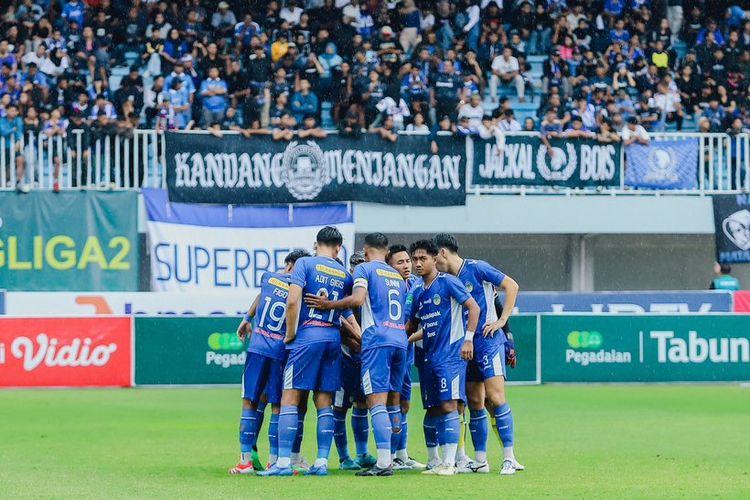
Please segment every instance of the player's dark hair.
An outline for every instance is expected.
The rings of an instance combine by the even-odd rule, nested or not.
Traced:
[[[299,258],[308,257],[312,255],[305,250],[301,249],[296,249],[291,252],[285,257],[284,262],[286,264],[290,264],[294,265]]]
[[[457,253],[459,248],[458,243],[456,239],[453,235],[446,233],[439,233],[433,237],[433,241],[438,248],[445,248],[453,253]]]
[[[387,236],[382,233],[378,232],[373,232],[375,233],[370,233],[365,236],[365,244],[370,247],[381,250],[387,250],[389,242]]]
[[[390,261],[393,256],[397,253],[403,252],[407,252],[408,254],[408,250],[406,246],[401,244],[393,244],[395,245],[391,245],[388,249],[388,254],[386,258],[386,262]]]
[[[354,253],[350,256],[349,263],[351,268],[356,267],[356,266],[365,262],[365,257],[363,252],[359,251]]]
[[[720,270],[722,274],[730,274],[731,272],[731,266],[727,264],[721,264],[720,266]]]
[[[432,240],[426,239],[424,240],[419,240],[415,242],[410,245],[409,253],[412,255],[414,254],[416,250],[423,250],[430,255],[437,256],[438,252],[438,248]]]
[[[337,228],[330,226],[325,226],[317,232],[316,240],[318,244],[329,246],[341,246],[343,243],[343,237]]]

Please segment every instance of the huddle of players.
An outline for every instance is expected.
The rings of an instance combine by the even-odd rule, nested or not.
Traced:
[[[359,476],[391,476],[394,470],[425,468],[424,474],[449,475],[466,472],[488,473],[487,450],[489,427],[487,405],[504,452],[501,474],[508,475],[524,468],[516,461],[513,450],[513,417],[505,398],[505,363],[515,366],[515,349],[507,325],[519,289],[515,281],[485,262],[460,258],[455,237],[443,233],[430,240],[418,240],[407,249],[402,245],[388,246],[388,237],[378,232],[365,236],[364,259],[353,256],[349,273],[338,258],[344,239],[336,228],[326,226],[317,233],[314,257],[299,249],[286,256],[284,273],[264,273],[259,293],[239,327],[238,336],[250,338],[243,380],[243,407],[240,426],[241,461],[229,471],[234,474],[256,473],[262,476],[327,475],[329,450],[335,439],[342,470],[358,470]],[[411,459],[407,451],[407,416],[411,395],[410,364],[418,368],[425,414],[424,431],[429,460],[426,466]],[[317,411],[317,457],[312,467],[299,455],[309,391]],[[267,402],[273,407],[269,427],[269,468],[264,470],[257,456],[256,442]],[[472,461],[463,452],[465,406],[469,406],[469,427],[476,455]],[[357,454],[354,460],[349,455],[345,421],[347,409],[353,406],[352,425]],[[377,448],[377,459],[368,454],[368,411]],[[496,309],[494,300],[499,289],[505,293],[505,303]],[[258,318],[253,330],[251,319]]]

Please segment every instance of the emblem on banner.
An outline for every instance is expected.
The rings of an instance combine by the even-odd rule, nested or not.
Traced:
[[[722,229],[727,238],[733,242],[736,246],[742,250],[750,250],[750,211],[743,209],[732,214],[725,218],[722,223]]]
[[[677,164],[676,157],[669,149],[654,148],[649,151],[648,160],[648,170],[644,176],[644,180],[650,182],[676,182],[681,179],[677,171]]]
[[[538,151],[536,161],[537,168],[544,179],[551,181],[566,181],[571,178],[575,171],[577,166],[577,155],[573,144],[567,143],[564,150],[554,146],[550,152],[550,162],[548,166],[547,161],[547,146],[541,145]]]
[[[330,174],[323,151],[315,142],[309,141],[305,144],[300,144],[296,141],[292,141],[285,149],[281,164],[281,175],[286,187],[292,196],[299,200],[311,200],[318,196],[324,186],[330,182]]]

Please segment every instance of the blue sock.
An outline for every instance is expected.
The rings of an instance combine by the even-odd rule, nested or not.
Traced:
[[[429,448],[433,448],[439,446],[439,434],[437,428],[437,422],[435,417],[425,414],[423,426],[425,438],[426,446]]]
[[[402,411],[401,414],[401,430],[399,444],[396,450],[406,450],[408,441],[408,423],[407,414]]]
[[[335,423],[334,422],[334,413],[331,407],[321,409],[317,411],[317,441],[318,447],[317,458],[328,459],[330,452],[331,445],[333,440]]]
[[[367,409],[359,408],[352,408],[352,415],[351,424],[354,437],[357,456],[368,455],[368,440],[369,434],[368,411]]]
[[[514,425],[512,413],[508,403],[505,403],[495,408],[494,413],[496,421],[496,427],[500,438],[505,448],[513,447],[514,433]]]
[[[247,453],[251,452],[253,446],[257,440],[257,416],[255,410],[247,409],[242,410],[239,432],[240,449],[242,453]]]
[[[265,410],[268,403],[259,403],[256,409],[256,430],[255,439],[252,446],[257,447],[257,440],[263,425]]]
[[[489,428],[488,425],[488,417],[486,412],[483,408],[482,410],[470,410],[470,420],[469,427],[475,452],[486,452]]]
[[[378,455],[378,466],[383,467],[387,467],[390,463],[391,429],[391,425],[387,410],[385,405],[379,404],[370,408],[370,412],[372,423],[373,433],[375,438]]]
[[[298,419],[298,407],[292,405],[288,406],[282,406],[278,421],[278,438],[279,454],[278,463],[280,467],[289,467],[293,444],[297,435]]]
[[[334,410],[334,439],[339,456],[341,462],[350,458],[348,450],[348,444],[346,424],[346,410]]]
[[[279,451],[278,436],[278,432],[279,414],[272,414],[270,420],[268,432],[269,444],[269,454],[271,455],[278,456]]]
[[[400,406],[388,406],[387,411],[391,426],[391,441],[390,448],[391,454],[395,454],[401,441],[401,436],[400,432],[401,428],[401,413]]]
[[[444,443],[447,445],[459,443],[461,430],[461,420],[457,411],[453,411],[440,417],[441,425],[444,438]]]
[[[304,431],[304,422],[306,414],[303,413],[298,416],[297,430],[297,434],[293,443],[292,448],[292,453],[298,453],[300,452]]]

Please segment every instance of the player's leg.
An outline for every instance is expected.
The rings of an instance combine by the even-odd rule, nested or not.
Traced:
[[[465,451],[465,447],[467,431],[466,406],[463,401],[458,401],[457,405],[457,409],[460,421],[459,440],[456,458],[456,464],[458,468],[466,466],[469,461]]]
[[[408,355],[402,386],[400,392],[401,422],[401,432],[396,446],[394,462],[394,469],[397,470],[401,468],[408,469],[425,469],[425,464],[420,463],[410,457],[408,451],[408,415],[410,408],[411,395],[412,391],[411,368],[412,363]]]
[[[361,359],[353,359],[353,368],[352,373],[357,375],[353,379],[354,383],[352,385],[353,392],[352,396],[353,400],[353,404],[351,425],[355,441],[356,453],[356,463],[361,468],[369,468],[375,465],[378,459],[369,453],[369,432],[370,432],[368,407],[362,384],[362,368]]]
[[[280,410],[280,404],[278,405],[272,405],[272,412],[269,424],[268,432],[269,446],[269,452],[268,467],[270,467],[277,462],[278,454],[278,426]]]
[[[230,474],[250,474],[253,470],[252,458],[253,448],[256,444],[259,427],[257,410],[265,384],[268,372],[268,362],[270,358],[253,353],[247,353],[242,381],[243,392],[242,407],[239,429],[240,461],[236,466],[230,469]]]
[[[469,427],[475,452],[475,461],[469,461],[459,469],[459,473],[480,472],[489,472],[489,466],[487,462],[487,442],[489,430],[487,414],[485,407],[485,396],[484,377],[480,361],[482,356],[475,356],[474,360],[469,362],[467,366],[467,379],[466,388],[469,410]]]
[[[328,475],[328,460],[333,440],[334,429],[333,400],[333,394],[341,385],[341,359],[342,355],[339,343],[327,342],[320,344],[322,348],[320,354],[318,367],[314,386],[313,401],[317,410],[317,456],[314,464],[309,470],[307,474],[312,475]]]
[[[391,472],[391,441],[392,427],[387,404],[390,385],[390,363],[391,347],[378,347],[364,350],[362,354],[362,383],[370,414],[377,452],[377,464],[370,469],[377,475],[385,475]],[[357,475],[371,475],[369,470],[357,473]]]
[[[262,402],[257,409],[260,410],[261,404],[265,409],[266,403],[271,405],[271,414],[268,431],[269,447],[269,459],[268,464],[274,464],[278,457],[278,424],[283,386],[283,372],[284,362],[281,360],[273,360],[270,367],[268,380],[266,384],[265,391],[262,397]],[[261,466],[256,466],[256,469],[263,470]],[[258,420],[262,423],[262,415]]]
[[[341,386],[334,395],[333,407],[334,413],[334,440],[339,457],[340,469],[345,470],[356,470],[360,469],[359,465],[351,458],[349,453],[346,420],[348,410],[352,405],[353,392],[351,386],[358,381],[359,377],[357,373],[353,373],[353,364],[350,357],[343,355],[341,364],[342,368],[342,382]]]
[[[439,438],[437,430],[437,420],[440,415],[439,408],[435,407],[439,404],[439,398],[433,396],[432,379],[430,371],[424,364],[417,365],[420,379],[420,389],[422,401],[425,412],[423,423],[423,430],[428,457],[427,470],[433,469],[442,463],[439,452]]]
[[[268,476],[282,475],[286,476],[295,474],[292,468],[292,448],[297,437],[300,411],[299,407],[302,400],[307,395],[307,391],[314,389],[321,352],[321,344],[309,344],[296,347],[289,351],[288,357],[283,374],[283,390],[281,398],[278,425],[278,456],[275,466],[257,475]]]
[[[507,475],[514,474],[516,470],[523,470],[523,466],[517,462],[514,453],[514,424],[512,412],[507,402],[505,392],[505,366],[504,362],[505,356],[504,347],[501,343],[496,351],[489,356],[484,370],[486,397],[491,407],[495,420],[496,431],[502,443],[504,460],[500,474]]]
[[[301,452],[301,447],[304,434],[305,421],[309,400],[310,398],[309,391],[305,391],[301,396],[299,405],[298,406],[298,420],[297,433],[292,448],[291,460],[292,466],[296,469],[305,470],[309,469],[310,465],[302,455]]]
[[[404,374],[407,363],[407,350],[393,347],[387,349],[391,351],[389,363],[390,364],[389,383],[387,399],[387,408],[389,417],[391,424],[391,464],[393,467],[396,456],[396,452],[401,442],[402,424],[402,412],[400,403],[401,393],[404,381]]]

